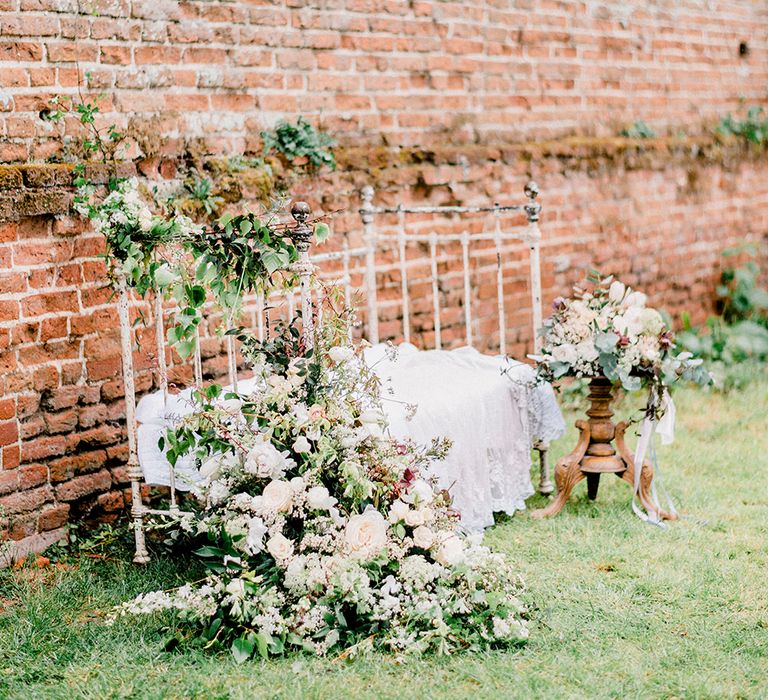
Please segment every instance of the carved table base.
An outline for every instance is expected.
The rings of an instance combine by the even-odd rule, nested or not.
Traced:
[[[610,407],[612,399],[612,383],[604,377],[591,380],[589,398],[591,406],[587,413],[589,421],[577,421],[576,426],[580,431],[579,441],[573,451],[558,461],[555,468],[555,480],[557,487],[557,496],[547,507],[531,512],[531,518],[542,518],[554,515],[560,512],[569,498],[575,485],[586,478],[588,482],[588,495],[593,501],[596,497],[601,473],[614,473],[634,488],[635,465],[633,456],[625,443],[625,432],[629,424],[623,421],[616,426],[611,419],[613,412]],[[656,513],[660,519],[677,519],[673,515],[654,506],[651,494],[651,484],[653,477],[653,466],[646,460],[642,466],[638,496],[644,508],[650,513]],[[612,445],[615,440],[616,450]]]

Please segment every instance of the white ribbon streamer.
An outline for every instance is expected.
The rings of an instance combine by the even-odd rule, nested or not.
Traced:
[[[657,481],[667,500],[670,513],[676,516],[677,512],[671,498],[661,482],[660,472],[653,439],[656,432],[660,434],[662,444],[667,445],[672,443],[674,439],[674,428],[676,413],[674,402],[668,392],[662,389],[663,393],[661,403],[663,415],[659,422],[647,416],[643,421],[640,434],[634,456],[634,490],[632,502],[632,510],[643,522],[647,522],[666,529],[667,525],[659,517],[660,508],[656,485]],[[645,511],[641,505],[638,497],[644,460],[650,448],[654,469],[654,473],[651,484],[651,501],[655,510]]]

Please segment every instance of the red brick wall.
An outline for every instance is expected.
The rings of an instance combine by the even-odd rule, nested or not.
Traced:
[[[106,93],[102,108],[108,118],[136,130],[140,148],[178,154],[197,139],[196,149],[233,153],[258,150],[258,131],[286,114],[319,115],[332,131],[379,144],[418,145],[546,138],[567,134],[612,135],[637,119],[644,119],[659,131],[699,131],[702,124],[738,107],[740,100],[765,102],[768,77],[768,4],[746,0],[639,0],[616,2],[573,0],[432,0],[288,0],[225,2],[162,0],[78,0],[83,13],[75,13],[76,0],[0,0],[0,162],[45,159],[60,147],[56,132],[36,117],[52,95],[75,93],[79,77],[87,93]],[[139,135],[146,130],[166,136],[161,145]],[[749,54],[739,57],[739,42],[747,42]],[[63,130],[71,136],[78,132],[73,121]]]
[[[566,290],[593,265],[648,290],[652,302],[677,313],[686,308],[698,322],[711,311],[721,249],[747,236],[768,246],[768,164],[765,151],[705,137],[629,142],[610,138],[635,119],[644,119],[659,132],[700,134],[743,97],[750,104],[764,101],[768,70],[768,7],[757,2],[581,2],[544,0],[474,3],[329,0],[321,4],[291,0],[273,3],[80,0],[93,14],[75,14],[71,0],[0,0],[0,162],[19,162],[61,157],[62,142],[79,136],[74,119],[55,126],[38,118],[52,95],[75,93],[79,74],[88,95],[104,91],[104,120],[126,128],[132,136],[130,153],[143,173],[174,172],[177,159],[191,155],[259,152],[258,131],[284,116],[306,115],[341,137],[339,172],[298,186],[295,194],[308,198],[316,210],[355,210],[359,187],[372,180],[382,202],[474,203],[519,200],[524,182],[534,176],[541,186],[545,301]],[[123,405],[115,308],[105,284],[101,239],[68,213],[71,173],[67,167],[0,167],[0,535],[16,543],[19,552],[39,548],[61,536],[73,519],[108,517],[125,506]],[[524,259],[511,257],[508,296],[509,341],[520,356],[530,341]],[[460,342],[459,287],[446,286],[446,341]],[[335,217],[334,231],[360,235],[355,211]],[[150,389],[152,357],[138,353],[139,389]],[[206,340],[206,368],[212,375],[222,370],[215,341]],[[496,315],[491,288],[482,315]],[[381,287],[396,285],[396,277],[382,276]],[[750,46],[747,57],[737,55],[742,40]]]

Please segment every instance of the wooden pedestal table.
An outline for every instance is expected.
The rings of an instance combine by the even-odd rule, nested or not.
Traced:
[[[556,497],[547,507],[533,511],[531,517],[542,518],[554,515],[560,512],[570,497],[573,487],[583,479],[587,479],[588,495],[591,500],[596,499],[601,473],[614,473],[634,488],[635,465],[633,456],[625,443],[625,432],[629,424],[624,422],[615,425],[611,419],[614,414],[610,407],[613,398],[611,381],[604,377],[591,379],[589,397],[591,406],[587,413],[589,421],[576,421],[576,426],[580,431],[578,443],[572,452],[558,461],[555,468]],[[644,508],[650,513],[657,513],[660,519],[677,519],[673,515],[654,506],[651,494],[651,484],[653,477],[653,469],[650,462],[644,461],[640,479],[639,498]],[[612,444],[615,440],[616,448]]]

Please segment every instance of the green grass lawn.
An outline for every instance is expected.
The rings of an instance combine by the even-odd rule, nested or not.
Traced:
[[[577,487],[574,499],[559,517],[539,523],[522,514],[499,525],[486,535],[492,545],[508,554],[526,577],[532,621],[530,643],[516,651],[414,660],[400,666],[388,655],[349,662],[303,657],[237,666],[228,654],[215,655],[188,645],[164,652],[167,633],[157,620],[142,620],[105,627],[102,616],[109,607],[142,591],[175,585],[188,574],[188,563],[157,559],[143,570],[125,561],[72,557],[57,568],[0,572],[0,698],[766,698],[768,693],[768,383],[762,379],[741,393],[724,396],[685,391],[678,395],[678,441],[661,451],[665,482],[681,509],[691,517],[662,530],[642,523],[630,512],[630,488],[618,479],[604,477],[597,502],[588,502],[584,482]],[[574,440],[574,430],[553,449],[556,456],[564,453]],[[529,505],[536,507],[544,500],[535,496]]]

